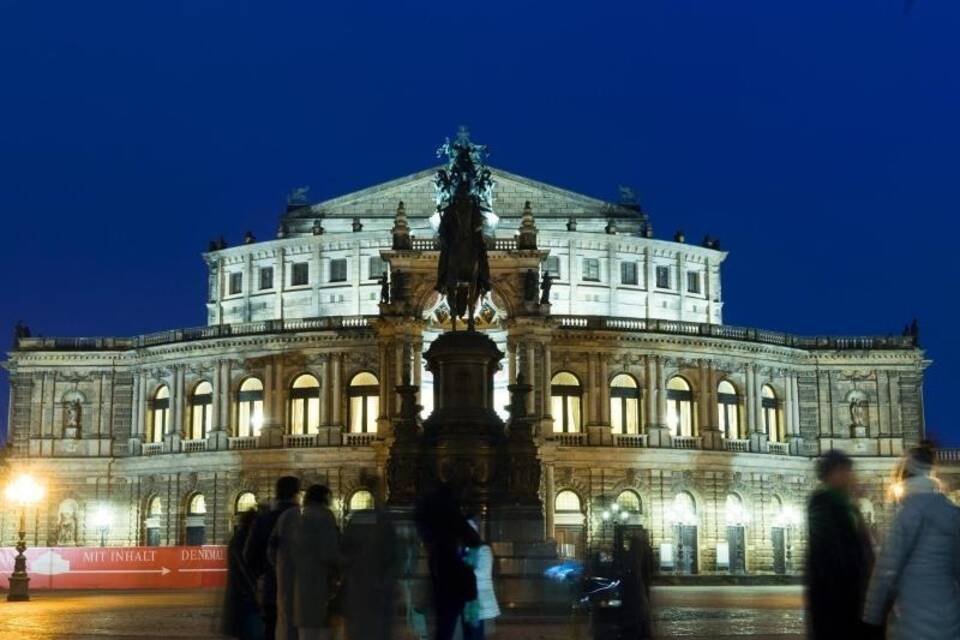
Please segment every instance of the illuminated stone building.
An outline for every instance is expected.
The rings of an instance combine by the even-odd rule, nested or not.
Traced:
[[[800,337],[773,331],[724,325],[721,273],[726,254],[715,240],[655,239],[649,218],[634,201],[606,202],[494,169],[497,234],[488,250],[494,290],[476,317],[506,355],[493,392],[498,409],[506,418],[507,386],[521,371],[534,388],[527,407],[537,418],[546,536],[557,541],[560,554],[581,556],[609,545],[615,531],[641,526],[650,531],[663,571],[683,573],[790,573],[797,570],[804,545],[803,503],[814,482],[812,457],[833,446],[856,456],[865,491],[861,503],[869,521],[880,527],[889,517],[889,479],[899,453],[924,435],[922,384],[926,362],[913,334],[891,337]],[[407,376],[419,388],[424,418],[432,407],[431,377],[422,364],[422,352],[449,323],[432,284],[437,254],[430,220],[434,212],[433,169],[315,204],[295,193],[280,221],[276,238],[230,246],[216,241],[203,257],[208,271],[207,325],[132,337],[64,338],[20,336],[9,356],[11,469],[30,469],[48,484],[47,500],[29,516],[31,544],[89,544],[142,545],[224,543],[237,513],[269,498],[275,478],[290,473],[331,486],[342,517],[369,507],[382,487],[398,405],[395,387]],[[1,527],[4,545],[13,539],[14,517],[6,511]],[[104,505],[112,515],[107,526],[94,519]]]

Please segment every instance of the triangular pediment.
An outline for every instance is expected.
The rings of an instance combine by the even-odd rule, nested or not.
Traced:
[[[393,217],[400,201],[404,202],[407,215],[412,218],[427,218],[435,212],[434,179],[438,166],[417,173],[290,211],[287,215],[288,219],[354,217],[366,218]],[[582,218],[615,216],[633,218],[643,217],[636,209],[604,201],[491,167],[494,180],[493,205],[495,213],[502,218],[519,217],[526,202],[530,202],[536,217]]]

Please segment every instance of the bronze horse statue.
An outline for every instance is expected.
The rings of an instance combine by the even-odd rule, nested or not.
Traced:
[[[440,255],[436,290],[446,297],[450,311],[452,330],[457,331],[457,319],[466,315],[468,330],[475,330],[474,318],[477,302],[491,289],[485,239],[482,231],[484,220],[482,204],[479,197],[470,193],[468,182],[460,182],[449,205],[442,211],[438,234],[440,242]]]

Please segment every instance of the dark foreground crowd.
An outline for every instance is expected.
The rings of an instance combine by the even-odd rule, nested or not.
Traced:
[[[960,640],[960,510],[944,496],[934,473],[935,450],[927,443],[906,454],[895,486],[901,496],[898,510],[877,556],[865,520],[852,499],[856,487],[852,460],[839,451],[829,451],[817,462],[821,486],[810,499],[808,509],[808,550],[806,572],[807,618],[809,637],[815,640],[849,640],[895,638],[899,640]]]

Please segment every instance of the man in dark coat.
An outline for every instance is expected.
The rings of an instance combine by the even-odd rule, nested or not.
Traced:
[[[819,460],[817,469],[821,487],[811,496],[808,506],[808,524],[809,540],[806,562],[806,597],[809,637],[815,640],[857,640],[871,636],[869,630],[861,621],[866,591],[874,560],[870,538],[860,512],[851,500],[851,492],[855,483],[852,460],[840,451],[830,450]]]
[[[282,514],[287,510],[298,506],[297,498],[300,491],[300,480],[292,476],[283,476],[277,480],[275,491],[276,498],[272,508],[258,517],[254,522],[246,541],[243,552],[243,561],[250,572],[257,580],[258,598],[265,631],[264,636],[266,640],[274,640],[276,631],[277,611],[277,586],[275,569],[268,562],[268,546],[274,527]]]

